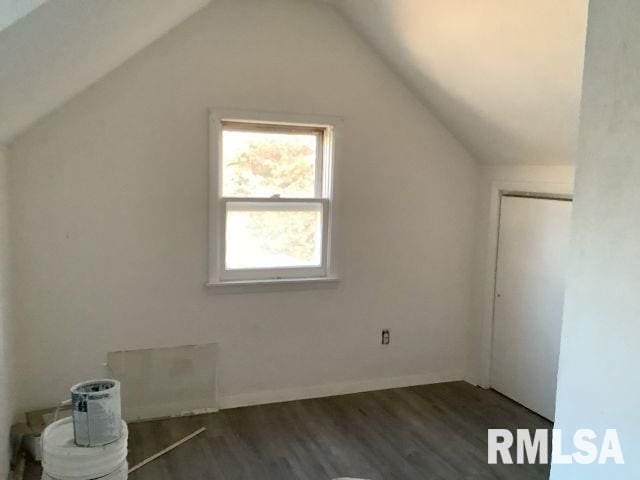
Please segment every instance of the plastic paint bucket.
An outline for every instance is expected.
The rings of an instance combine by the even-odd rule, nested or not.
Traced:
[[[128,463],[125,461],[117,470],[105,476],[101,477],[97,479],[85,479],[88,480],[126,480],[128,477]],[[42,475],[41,480],[64,480],[66,479],[54,478],[47,474],[44,470]]]
[[[74,441],[73,422],[71,418],[64,418],[53,423],[46,428],[42,436],[42,452],[43,480],[90,480],[94,479],[115,480],[126,479],[128,469],[126,465],[128,428],[125,423],[121,421],[122,436],[117,440],[106,445],[89,448],[77,446]]]
[[[117,380],[107,379],[86,381],[75,385],[71,388],[73,425],[75,442],[77,446],[90,447],[105,445],[118,440],[122,434],[121,402],[120,393],[120,384]]]

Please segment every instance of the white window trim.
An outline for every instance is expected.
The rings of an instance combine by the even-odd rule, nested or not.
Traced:
[[[250,286],[252,291],[262,286],[271,287],[275,285],[286,286],[321,286],[339,281],[336,262],[336,198],[334,190],[334,180],[342,119],[332,116],[305,115],[218,109],[211,109],[209,117],[210,135],[210,164],[209,173],[210,181],[209,204],[209,279],[206,285],[212,287],[235,287]],[[319,267],[297,267],[289,269],[255,269],[228,271],[224,270],[226,213],[225,202],[242,202],[253,203],[269,201],[262,198],[238,198],[230,199],[222,197],[221,161],[222,157],[222,131],[224,121],[265,124],[320,127],[324,129],[324,138],[322,156],[322,198],[310,198],[303,201],[322,203],[323,210],[323,246],[322,253],[323,265]],[[278,202],[286,203],[299,201],[299,199],[278,198]]]

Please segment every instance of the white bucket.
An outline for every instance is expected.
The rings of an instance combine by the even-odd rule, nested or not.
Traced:
[[[105,445],[119,439],[122,433],[121,428],[122,421],[121,414],[120,383],[116,380],[102,379],[79,383],[71,388],[73,419],[75,443],[79,446],[89,447]]]
[[[66,418],[53,423],[46,428],[42,436],[42,465],[47,477],[43,475],[43,479],[48,478],[59,480],[90,480],[104,477],[110,479],[127,479],[126,470],[122,465],[126,463],[128,430],[125,422],[121,421],[122,436],[116,441],[106,445],[89,448],[77,446],[74,442],[73,422],[71,418]]]
[[[98,479],[90,479],[93,480],[126,480],[128,477],[128,463],[124,462],[117,470],[109,474]],[[44,470],[42,475],[41,480],[62,480],[64,479],[55,478],[48,475]]]

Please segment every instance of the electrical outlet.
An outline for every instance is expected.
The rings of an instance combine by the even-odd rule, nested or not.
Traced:
[[[381,340],[381,344],[384,345],[389,345],[390,343],[390,331],[387,329],[383,329],[382,331]]]

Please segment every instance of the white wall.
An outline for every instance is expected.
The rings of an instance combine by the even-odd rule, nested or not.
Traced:
[[[220,387],[225,405],[304,395],[462,378],[465,371],[476,180],[476,163],[327,4],[296,0],[221,0],[215,2],[17,139],[12,146],[12,198],[15,215],[16,297],[19,325],[20,408],[27,409],[50,405],[67,396],[67,387],[78,380],[102,374],[101,364],[110,350],[220,341]],[[207,154],[208,106],[343,116],[343,156],[337,159],[337,185],[343,280],[335,289],[220,295],[207,289]],[[381,328],[391,328],[391,347],[379,346]]]
[[[475,235],[473,273],[472,311],[468,349],[468,382],[488,387],[489,364],[491,349],[491,327],[493,311],[492,295],[495,276],[495,260],[497,244],[498,215],[497,192],[501,190],[512,190],[545,193],[554,192],[558,193],[571,192],[573,183],[574,167],[570,165],[547,166],[539,165],[520,166],[496,165],[479,167],[476,207],[476,216],[477,226]]]
[[[0,478],[6,478],[9,466],[9,429],[13,418],[14,400],[13,364],[12,366],[13,350],[12,341],[13,335],[11,319],[12,315],[10,298],[9,233],[8,200],[8,164],[7,153],[4,148],[0,145]]]
[[[640,479],[640,416],[639,412],[640,316],[640,171],[640,83],[638,73],[640,69],[640,3],[635,0],[593,0],[590,4],[584,79],[573,226],[573,255],[571,259],[564,313],[557,400],[557,427],[563,429],[567,444],[577,428],[593,428],[602,440],[603,428],[617,428],[626,465],[553,465],[551,479]]]

